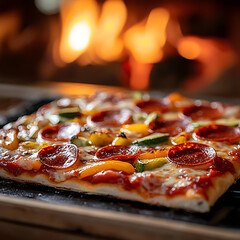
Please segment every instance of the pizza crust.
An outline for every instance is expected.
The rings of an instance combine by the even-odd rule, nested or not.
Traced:
[[[213,187],[209,188],[207,193],[209,200],[206,200],[202,195],[198,194],[192,189],[188,190],[185,195],[179,195],[172,197],[164,196],[160,196],[149,198],[144,198],[142,197],[134,191],[128,191],[124,190],[121,186],[117,185],[104,183],[94,184],[89,183],[75,178],[63,182],[57,183],[50,182],[46,176],[42,174],[39,174],[35,176],[31,176],[25,173],[21,175],[16,177],[8,174],[4,169],[0,169],[0,177],[13,180],[20,182],[27,183],[31,183],[38,184],[55,188],[65,190],[96,195],[112,196],[120,199],[136,201],[154,205],[162,206],[167,207],[178,209],[183,209],[188,211],[199,212],[204,213],[209,211],[211,207],[216,201],[234,182],[234,178],[231,173],[226,173],[226,174],[213,180]]]

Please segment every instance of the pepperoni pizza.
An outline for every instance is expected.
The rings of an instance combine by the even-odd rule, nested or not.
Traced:
[[[78,98],[64,98],[44,106],[31,115],[21,117],[15,122],[7,124],[0,131],[0,176],[18,181],[40,184],[62,189],[93,194],[107,195],[123,199],[142,202],[149,204],[200,212],[207,212],[216,201],[240,176],[240,129],[239,125],[240,115],[240,106],[236,106],[213,102],[189,99],[178,94],[172,94],[162,99],[151,98],[145,94],[109,94],[100,92],[92,96],[82,96]]]

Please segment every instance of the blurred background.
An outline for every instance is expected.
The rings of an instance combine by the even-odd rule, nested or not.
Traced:
[[[152,0],[108,0],[104,1],[90,0],[10,0],[8,1],[0,1],[0,83],[28,85],[36,85],[51,82],[71,82],[119,86],[139,90],[159,90],[163,92],[177,91],[192,96],[209,96],[238,98],[240,93],[240,1],[220,1]]]

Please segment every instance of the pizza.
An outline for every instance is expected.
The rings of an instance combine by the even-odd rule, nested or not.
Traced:
[[[17,121],[5,125],[0,131],[0,177],[22,182],[39,184],[62,189],[96,195],[102,195],[154,205],[196,212],[208,212],[217,200],[240,177],[240,106],[236,106],[222,103],[191,99],[175,93],[163,98],[152,98],[147,94],[135,93],[112,93],[98,92],[91,96],[67,97],[52,102],[39,108],[36,112],[30,115],[20,117]]]

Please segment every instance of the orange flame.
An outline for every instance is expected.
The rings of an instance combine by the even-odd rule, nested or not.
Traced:
[[[62,31],[60,43],[60,57],[62,61],[68,63],[72,62],[78,58],[82,54],[85,52],[91,41],[92,35],[95,28],[96,20],[98,12],[98,6],[95,0],[79,1],[74,0],[72,1],[68,1],[64,2],[62,9],[61,7],[62,27]]]
[[[15,41],[16,39],[16,35],[19,30],[20,26],[21,20],[19,12],[15,11],[8,11],[10,12],[2,13],[0,16],[0,46],[2,50],[3,45],[6,41],[7,38],[8,47],[12,50],[18,49],[19,42]],[[17,44],[17,48],[16,46]]]
[[[166,41],[166,35],[165,31],[169,18],[169,12],[165,9],[161,8],[157,8],[152,10],[148,18],[145,26],[142,24],[138,24],[129,29],[125,34],[125,44],[128,49],[136,60],[141,63],[152,63],[160,61],[163,56],[162,46],[163,47]]]
[[[153,63],[158,62],[163,58],[163,51],[162,49],[166,41],[166,28],[169,18],[169,13],[166,9],[160,8],[156,8],[151,11],[145,25],[142,23],[136,25],[129,29],[125,34],[124,39],[126,47],[132,55],[134,57],[130,59],[131,74],[130,77],[129,84],[132,89],[141,90],[147,89],[149,85],[151,71],[153,66]]]
[[[185,58],[193,60],[194,59],[198,60],[201,64],[201,70],[198,75],[187,80],[185,84],[185,88],[189,91],[196,91],[201,89],[205,87],[209,84],[215,81],[220,75],[234,64],[235,60],[235,55],[228,43],[222,40],[211,38],[206,38],[191,36],[183,36],[180,40],[177,47],[179,54]]]
[[[108,0],[103,4],[102,13],[99,21],[98,30],[96,34],[96,52],[99,58],[106,61],[113,61],[119,59],[124,47],[122,39],[119,38],[119,35],[126,21],[127,17],[127,9],[123,1]]]
[[[162,48],[166,41],[166,35],[165,31],[169,18],[169,12],[165,9],[161,8],[157,8],[151,11],[145,25],[141,23],[134,26],[127,31],[122,39],[120,35],[127,18],[127,8],[122,0],[111,0],[105,1],[102,7],[102,13],[97,24],[97,17],[99,8],[95,0],[82,1],[74,0],[72,1],[67,1],[63,4],[61,9],[62,27],[62,32],[60,42],[60,57],[63,62],[68,63],[72,62],[77,59],[80,64],[83,65],[94,62],[99,62],[100,60],[109,61],[114,61],[120,59],[121,57],[125,46],[129,50],[137,62],[144,63],[152,63],[160,61],[163,56]]]
[[[202,51],[201,47],[198,42],[194,39],[190,38],[182,38],[179,42],[177,48],[180,55],[185,58],[191,60],[196,59],[200,56]]]
[[[127,18],[127,9],[123,0],[106,0],[102,5],[101,12],[98,4],[96,0],[73,0],[69,1],[65,0],[61,7],[62,30],[59,45],[57,41],[53,45],[53,55],[55,63],[62,67],[62,63],[69,63],[77,60],[78,64],[83,65],[119,60],[128,50],[129,56],[129,77],[127,81],[130,87],[136,89],[145,89],[148,87],[152,68],[154,63],[161,61],[166,54],[176,53],[176,49],[182,57],[200,62],[203,70],[198,79],[190,79],[187,88],[193,89],[201,82],[202,86],[218,76],[223,70],[228,68],[235,60],[231,49],[226,49],[222,50],[223,42],[218,46],[219,41],[189,36],[183,36],[180,26],[174,19],[170,19],[170,15],[169,11],[163,8],[157,8],[153,9],[145,20],[130,27],[126,32],[122,34]],[[163,49],[167,40],[169,45]],[[174,48],[169,47],[171,44]]]

